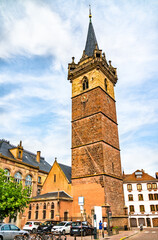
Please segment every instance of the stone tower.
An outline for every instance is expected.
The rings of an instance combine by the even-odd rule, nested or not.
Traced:
[[[116,69],[111,65],[111,61],[107,63],[105,55],[99,48],[93,27],[90,14],[90,19],[86,45],[81,60],[76,64],[73,56],[72,61],[68,66],[68,78],[72,84],[72,174],[73,204],[73,216],[78,217],[80,216],[80,209],[78,205],[78,197],[83,196],[85,200],[84,208],[87,217],[91,217],[91,213],[93,212],[94,206],[103,206],[103,217],[106,218],[106,212],[104,208],[109,205],[112,212],[113,224],[121,225],[126,224],[127,219],[124,214],[124,207],[123,184],[121,166],[117,121],[115,104],[114,87],[117,81],[117,74]]]

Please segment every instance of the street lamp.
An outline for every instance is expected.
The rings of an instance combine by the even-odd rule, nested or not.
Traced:
[[[107,231],[108,229],[108,236],[110,236],[111,235],[110,230],[110,221],[112,217],[112,214],[110,210],[110,206],[111,205],[107,204],[106,205],[107,210],[106,210],[108,222]]]

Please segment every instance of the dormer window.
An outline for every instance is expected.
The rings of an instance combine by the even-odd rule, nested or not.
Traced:
[[[143,173],[140,171],[136,172],[135,173],[135,177],[138,178],[142,178]]]
[[[19,150],[18,158],[20,159],[21,157],[21,151]]]
[[[82,87],[83,85],[83,90],[85,90],[89,88],[89,85],[87,77],[84,77]]]

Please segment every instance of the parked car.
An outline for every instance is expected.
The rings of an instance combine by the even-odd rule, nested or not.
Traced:
[[[94,227],[92,225],[85,221],[74,221],[76,222],[72,222],[70,230],[70,234],[71,236],[76,235],[81,235],[82,233],[82,236],[91,235],[94,233]]]
[[[36,233],[37,231],[38,226],[42,223],[41,222],[33,221],[30,221],[26,222],[26,223],[23,228],[23,230],[29,231],[33,233]]]
[[[12,224],[0,223],[0,240],[14,240],[15,236],[20,235],[24,235],[25,237],[25,239],[29,239],[29,232],[19,229],[18,227]]]
[[[51,232],[52,227],[57,224],[57,221],[53,221],[49,220],[48,221],[44,221],[46,222],[40,224],[37,229],[37,231],[38,233],[43,232]]]
[[[54,234],[64,234],[62,235],[66,234],[69,234],[70,232],[71,222],[69,221],[64,221],[57,224],[58,225],[53,226],[52,231]]]

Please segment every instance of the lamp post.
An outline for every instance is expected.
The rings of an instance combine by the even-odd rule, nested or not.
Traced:
[[[111,234],[110,229],[110,221],[112,217],[112,214],[110,210],[110,206],[111,205],[107,204],[106,205],[107,211],[106,209],[108,223],[107,229],[108,231],[108,236],[112,235]]]

